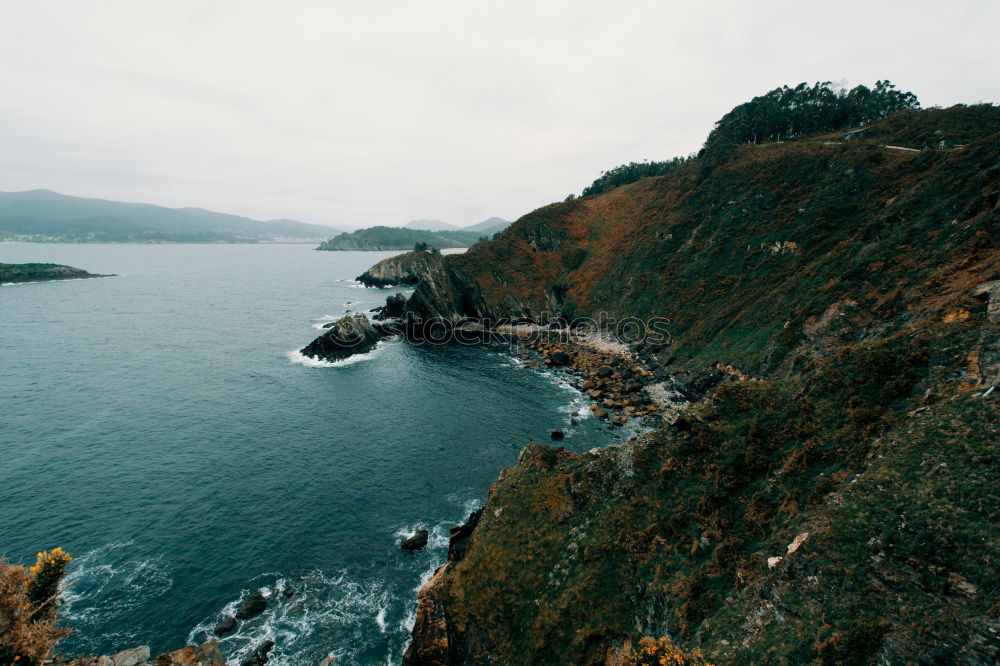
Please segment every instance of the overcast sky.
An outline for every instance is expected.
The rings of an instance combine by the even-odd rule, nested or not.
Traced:
[[[316,223],[354,227],[432,217],[467,225],[493,215],[513,219],[588,185],[602,170],[630,160],[661,159],[697,151],[715,120],[735,105],[782,84],[828,80],[870,84],[884,77],[917,94],[925,106],[1000,100],[1000,2],[985,0],[847,2],[545,1],[216,2],[171,0],[110,2],[0,0],[0,191],[47,187],[67,194],[211,209],[263,218],[289,217]]]

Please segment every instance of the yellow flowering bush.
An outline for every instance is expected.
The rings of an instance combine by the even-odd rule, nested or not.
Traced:
[[[640,640],[638,650],[628,646],[624,652],[622,662],[624,666],[712,666],[709,662],[705,661],[698,650],[686,653],[670,639],[665,637],[655,638],[646,637]]]
[[[0,558],[0,666],[40,666],[51,653],[57,641],[71,632],[57,626],[56,607],[60,584],[66,572],[66,567],[72,559],[60,547],[48,552],[38,552],[35,564],[27,568],[17,565],[9,565]]]
[[[38,613],[54,613],[59,584],[65,576],[67,566],[72,558],[59,547],[49,551],[45,551],[37,553],[36,563],[29,568],[30,573],[27,588],[29,602],[36,607]]]

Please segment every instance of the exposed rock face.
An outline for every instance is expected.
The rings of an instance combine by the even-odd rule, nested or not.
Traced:
[[[95,666],[139,666],[146,663],[150,656],[150,650],[149,646],[141,646],[119,652],[110,657],[106,656],[98,658]]]
[[[443,256],[438,253],[416,250],[379,261],[356,279],[369,287],[385,287],[417,284],[421,278],[441,266],[443,262]]]
[[[337,321],[311,343],[302,349],[301,353],[307,356],[332,361],[342,359],[355,354],[367,352],[374,348],[383,336],[372,325],[364,314],[346,315]]]
[[[371,310],[376,313],[373,317],[374,320],[384,320],[402,317],[405,311],[405,307],[408,299],[401,292],[387,297],[385,305]]]
[[[150,663],[154,666],[227,666],[215,638],[199,646],[189,646],[179,650],[160,655]]]
[[[452,621],[445,607],[438,599],[439,585],[445,578],[448,571],[465,557],[469,550],[475,528],[483,514],[483,508],[472,513],[466,523],[451,530],[447,563],[438,569],[432,578],[418,593],[418,610],[413,632],[414,639],[404,655],[403,664],[407,666],[442,666],[450,664],[487,664],[496,663],[488,638],[471,623],[458,627]]]

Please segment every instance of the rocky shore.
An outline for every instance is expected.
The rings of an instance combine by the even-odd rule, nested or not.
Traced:
[[[587,334],[565,330],[541,329],[537,331],[517,333],[515,352],[519,360],[529,367],[545,366],[565,369],[577,377],[572,384],[592,400],[589,409],[598,418],[607,421],[609,428],[624,426],[636,419],[648,427],[657,427],[670,420],[676,411],[702,396],[706,390],[721,380],[724,374],[720,371],[696,377],[675,376],[667,370],[676,357],[666,345],[642,342],[628,345],[613,341],[601,334]]]
[[[226,662],[219,648],[216,640],[212,639],[200,645],[190,646],[151,658],[149,646],[141,646],[124,650],[115,654],[89,658],[80,658],[67,661],[59,661],[47,662],[54,665],[65,666],[226,666]]]

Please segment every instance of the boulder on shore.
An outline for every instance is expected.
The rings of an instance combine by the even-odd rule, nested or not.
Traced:
[[[427,529],[416,530],[415,533],[400,543],[400,548],[405,551],[412,552],[423,548],[428,542],[429,533]]]
[[[199,646],[189,646],[169,653],[161,654],[151,662],[151,666],[191,666],[195,664],[202,666],[225,666],[226,663],[215,639],[211,639]]]
[[[566,352],[560,351],[555,351],[549,357],[549,364],[553,366],[565,366],[569,364],[572,358]]]

